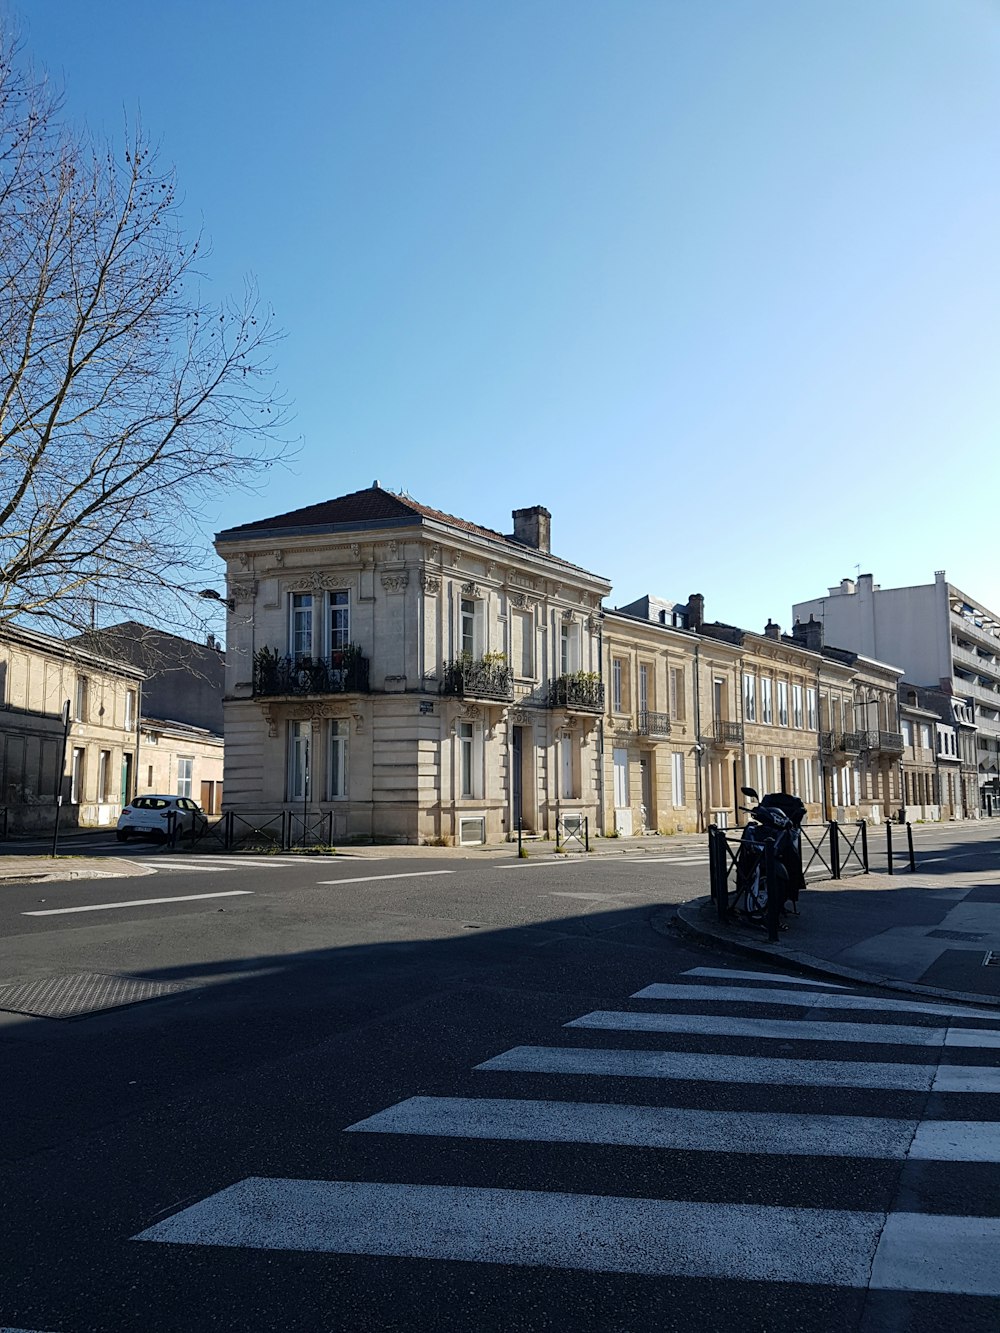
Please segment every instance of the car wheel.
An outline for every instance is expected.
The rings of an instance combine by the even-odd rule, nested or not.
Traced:
[[[118,829],[116,834],[117,840],[124,843],[128,838],[129,834],[128,828]]]

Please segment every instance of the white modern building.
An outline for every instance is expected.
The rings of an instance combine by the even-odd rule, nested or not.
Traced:
[[[870,657],[896,662],[904,668],[906,680],[916,685],[936,688],[972,705],[977,730],[979,806],[985,814],[1000,813],[1000,615],[948,582],[944,571],[936,571],[934,583],[886,589],[875,583],[871,574],[843,580],[824,596],[795,604],[792,612],[799,622],[813,617],[823,625],[827,639]]]

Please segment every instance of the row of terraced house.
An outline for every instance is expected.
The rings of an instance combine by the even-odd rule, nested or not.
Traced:
[[[608,581],[551,553],[551,514],[541,506],[513,511],[513,532],[505,535],[430,508],[375,483],[371,488],[218,533],[215,546],[226,565],[225,791],[227,807],[247,813],[283,810],[324,816],[336,842],[373,839],[414,843],[477,844],[581,828],[606,836],[691,831],[742,822],[740,787],[793,792],[805,801],[810,820],[977,817],[988,780],[980,770],[974,703],[952,694],[942,676],[910,683],[907,663],[869,653],[849,633],[833,638],[821,604],[785,633],[771,622],[758,633],[707,619],[701,595],[676,603],[649,595],[610,610]]]

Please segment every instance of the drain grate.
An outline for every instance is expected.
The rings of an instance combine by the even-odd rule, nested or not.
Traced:
[[[1000,966],[1000,952],[994,951],[988,951],[983,958],[983,966]]]
[[[170,983],[123,976],[85,973],[0,986],[0,1010],[47,1018],[73,1018],[130,1005],[187,989],[184,983]]]

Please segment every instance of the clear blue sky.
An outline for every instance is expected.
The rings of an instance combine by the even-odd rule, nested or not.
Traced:
[[[220,299],[253,273],[287,334],[277,358],[303,447],[294,471],[271,478],[265,495],[234,495],[217,508],[215,529],[370,485],[373,478],[431,505],[508,532],[511,508],[540,503],[552,510],[554,551],[613,580],[613,604],[650,592],[679,599],[703,591],[708,615],[759,629],[769,616],[788,626],[792,601],[816,596],[860,566],[885,586],[931,581],[935,568],[1000,611],[1000,4],[991,0],[306,0],[24,0],[13,6],[34,57],[65,82],[68,115],[114,137],[135,110],[179,176],[186,220],[213,240],[208,269]]]

